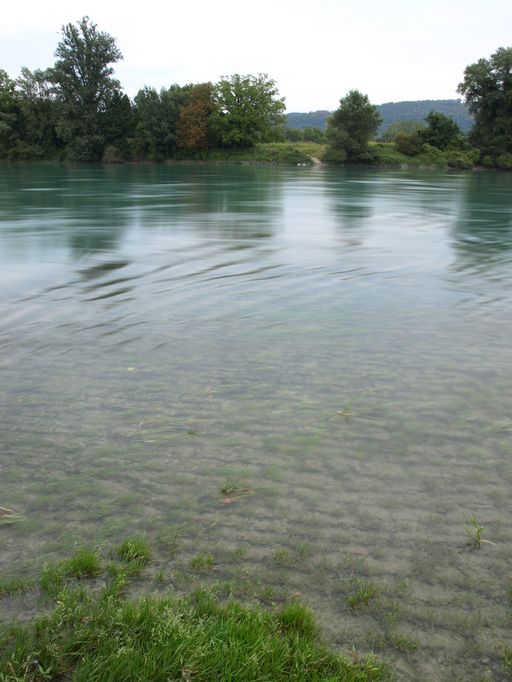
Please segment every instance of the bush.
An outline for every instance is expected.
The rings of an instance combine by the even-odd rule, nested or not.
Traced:
[[[498,168],[506,170],[512,170],[512,153],[507,153],[499,156],[496,161],[496,164]]]
[[[116,146],[112,145],[109,145],[105,148],[102,159],[103,163],[123,163],[124,161],[123,156],[120,150]]]
[[[104,141],[102,136],[96,135],[89,136],[78,136],[72,139],[67,146],[67,155],[69,160],[74,161],[99,161],[102,157]]]
[[[419,154],[423,151],[423,142],[418,132],[410,133],[402,133],[397,134],[395,137],[395,144],[397,151],[408,156],[415,156]]]
[[[446,155],[439,149],[428,144],[424,144],[422,153],[418,155],[417,159],[422,165],[431,166],[446,167]]]
[[[340,147],[336,147],[328,146],[325,151],[322,160],[326,162],[333,163],[344,163],[348,157],[347,153],[344,149]]]
[[[447,165],[452,168],[461,169],[470,169],[474,166],[474,161],[471,155],[464,152],[460,152],[454,151],[449,153],[447,160]]]

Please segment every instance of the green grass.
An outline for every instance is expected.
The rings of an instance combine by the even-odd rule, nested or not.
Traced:
[[[474,514],[469,517],[466,527],[467,545],[472,549],[480,549],[482,541],[483,526],[480,526]]]
[[[190,565],[193,570],[200,571],[205,571],[210,570],[213,568],[215,561],[213,554],[197,554],[196,556],[192,557],[190,561]]]
[[[97,553],[86,549],[78,549],[72,557],[66,560],[53,564],[46,564],[39,579],[39,584],[41,591],[51,597],[57,595],[68,580],[90,578],[99,575],[102,570],[99,558]]]
[[[362,606],[368,606],[372,600],[378,596],[380,592],[379,587],[371,581],[365,578],[359,578],[354,581],[355,589],[348,594],[347,599],[347,607],[352,610]]]
[[[503,662],[503,666],[505,670],[509,675],[512,679],[512,648],[506,647],[503,653],[502,662]]]
[[[260,143],[253,148],[241,149],[220,149],[204,150],[191,155],[188,160],[258,164],[294,164],[311,163],[310,156],[321,157],[325,145],[310,143],[276,143]]]
[[[147,540],[143,537],[134,537],[123,542],[116,550],[118,555],[124,562],[140,566],[141,567],[147,564],[151,560],[152,554],[152,549]]]
[[[182,680],[247,682],[253,680],[316,682],[377,682],[391,679],[388,670],[372,657],[348,659],[331,652],[319,641],[316,623],[310,610],[297,602],[272,610],[243,606],[233,601],[221,605],[209,592],[199,591],[188,598],[177,599],[167,596],[128,597],[124,589],[130,579],[128,570],[134,554],[129,550],[129,560],[110,566],[111,583],[102,589],[89,589],[85,582],[64,584],[53,602],[26,624],[4,625],[0,627],[0,681],[5,682],[41,682],[45,680],[70,680],[77,682],[162,682]],[[75,555],[72,560],[56,565],[61,576],[65,575],[65,565],[72,573],[79,565]],[[83,576],[81,567],[76,575]]]
[[[9,579],[0,579],[0,597],[6,595],[22,594],[32,589],[34,584],[34,580],[14,577]]]

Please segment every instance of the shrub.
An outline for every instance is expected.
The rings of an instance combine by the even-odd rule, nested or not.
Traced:
[[[423,151],[423,142],[418,132],[410,133],[402,133],[397,134],[395,137],[395,144],[397,151],[408,156],[415,156],[419,154]]]
[[[496,165],[500,168],[506,170],[512,170],[512,153],[507,153],[499,156],[496,161]]]
[[[452,168],[461,169],[470,169],[473,167],[474,163],[473,159],[470,154],[463,152],[454,151],[449,153],[447,160],[447,165]]]
[[[335,148],[331,146],[328,146],[325,151],[322,160],[326,162],[335,163],[344,163],[347,159],[347,152],[343,148],[339,147]]]

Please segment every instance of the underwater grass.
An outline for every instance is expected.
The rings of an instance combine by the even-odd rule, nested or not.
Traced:
[[[318,631],[312,612],[306,607],[296,602],[273,610],[244,606],[232,601],[221,605],[210,592],[198,591],[188,598],[174,598],[166,596],[127,597],[124,589],[129,579],[129,564],[119,563],[116,571],[110,571],[112,582],[103,589],[89,589],[84,582],[63,584],[51,606],[27,624],[0,627],[0,681],[35,682],[51,679],[65,679],[77,682],[164,682],[181,679],[208,681],[226,680],[245,682],[250,680],[307,681],[377,682],[391,679],[388,670],[372,657],[350,660],[328,650],[318,639]],[[66,565],[69,571],[77,562],[75,555],[73,563],[63,562],[54,566],[53,574],[64,576]]]
[[[126,540],[116,549],[117,553],[122,560],[128,563],[142,567],[150,561],[152,556],[152,548],[148,541],[143,537],[135,537]]]
[[[362,606],[368,606],[373,599],[379,596],[380,592],[379,587],[371,581],[365,578],[359,578],[354,581],[354,588],[347,597],[347,607],[352,610]]]
[[[39,579],[39,585],[42,591],[51,597],[58,594],[68,579],[81,579],[94,577],[101,573],[101,566],[98,554],[93,551],[85,549],[78,549],[73,556],[66,560],[53,564],[46,564]]]

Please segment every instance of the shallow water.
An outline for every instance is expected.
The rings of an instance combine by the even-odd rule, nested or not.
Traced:
[[[512,178],[511,174],[415,172],[356,169],[187,166],[98,166],[0,165],[0,505],[16,510],[22,518],[1,528],[0,576],[32,572],[45,561],[67,554],[77,541],[111,547],[130,534],[145,532],[156,545],[155,571],[163,571],[165,589],[187,590],[204,580],[245,599],[269,602],[298,597],[315,608],[326,639],[343,652],[373,650],[394,665],[399,680],[504,680],[500,657],[511,637],[510,572],[512,445],[512,353],[511,349],[512,249]],[[364,578],[378,586],[378,596],[350,611],[346,601]],[[467,548],[465,528],[472,513],[484,527],[485,542],[478,551]],[[214,555],[213,569],[195,574],[189,560],[199,553]],[[238,497],[218,492],[227,481],[249,490]]]

